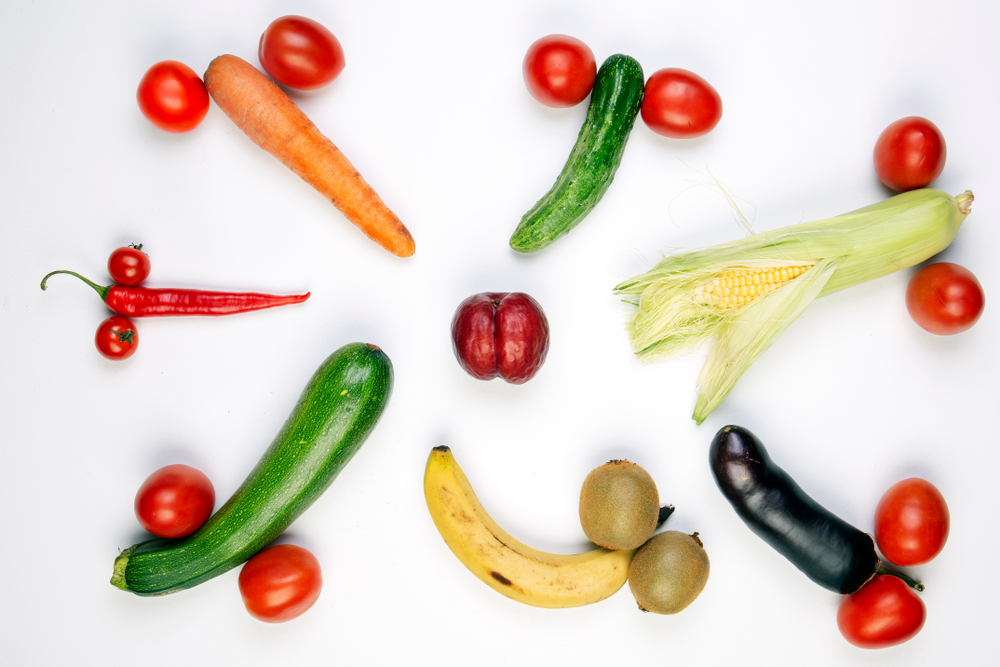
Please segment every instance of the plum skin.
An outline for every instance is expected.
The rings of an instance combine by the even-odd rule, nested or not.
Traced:
[[[472,376],[483,381],[499,377],[511,384],[521,384],[532,378],[544,363],[549,345],[549,325],[541,307],[535,299],[524,293],[505,293],[483,292],[465,299],[456,310],[451,326],[453,349],[459,364]]]

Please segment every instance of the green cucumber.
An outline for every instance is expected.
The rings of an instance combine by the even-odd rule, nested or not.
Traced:
[[[240,488],[196,533],[181,539],[153,539],[130,547],[116,558],[111,583],[121,589],[145,596],[166,594],[193,587],[245,562],[273,540],[320,496],[368,437],[389,401],[393,382],[392,366],[387,356],[376,346],[356,343],[339,348],[315,372],[280,432]]]
[[[611,183],[620,163],[625,146],[642,102],[644,83],[642,68],[636,60],[628,56],[617,54],[610,57],[603,63],[597,74],[586,119],[567,162],[552,188],[524,215],[510,240],[510,247],[519,252],[535,252],[549,245],[575,227],[598,203]]]

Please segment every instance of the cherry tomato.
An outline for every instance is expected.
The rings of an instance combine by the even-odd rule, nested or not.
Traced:
[[[316,21],[300,16],[284,16],[272,22],[261,36],[258,54],[263,68],[278,82],[295,89],[306,90],[318,89],[332,82],[341,72],[345,65],[343,50],[337,38],[327,29]]]
[[[676,68],[660,69],[648,78],[645,86],[643,99],[640,110],[643,120],[650,129],[661,135],[673,138],[692,138],[701,136],[709,132],[718,124],[722,115],[722,101],[716,90],[705,80],[693,72]]]
[[[132,322],[127,318],[120,316],[112,316],[103,321],[96,332],[95,341],[96,346],[101,355],[110,360],[125,360],[134,354],[138,346],[138,335]]]
[[[168,132],[179,133],[190,131],[200,124],[206,115],[209,107],[209,95],[201,78],[188,65],[175,61],[162,61],[152,66],[145,74],[140,82],[137,93],[138,105],[144,116],[154,125],[160,129]]]
[[[263,550],[248,561],[241,571],[238,580],[242,598],[248,612],[255,618],[264,622],[277,623],[288,621],[299,616],[310,608],[319,597],[322,586],[322,577],[319,563],[313,554],[304,548],[292,545],[276,545]]]
[[[937,488],[923,479],[913,478],[897,482],[883,496],[876,507],[874,536],[879,549],[889,561],[899,566],[913,566],[927,563],[940,553],[948,538],[950,526],[950,515],[946,502]]]
[[[914,116],[901,119],[889,125],[880,135],[874,148],[874,161],[876,173],[884,185],[898,191],[905,191],[925,187],[937,178],[944,168],[946,157],[946,146],[943,136],[938,128],[926,118]]]
[[[580,40],[566,35],[554,34],[539,39],[530,46],[524,59],[522,69],[524,80],[531,95],[540,102],[550,107],[568,107],[576,105],[585,99],[593,88],[597,70],[595,58],[589,47]]]
[[[951,335],[970,329],[979,319],[985,306],[985,297],[980,283],[970,271],[959,265],[951,263],[935,263],[927,266],[917,272],[909,282],[906,293],[906,305],[911,318],[923,329],[938,335]]]
[[[863,648],[885,648],[903,643],[914,637],[924,625],[926,614],[924,603],[913,589],[900,579],[892,575],[881,574],[876,576],[855,593],[844,597],[838,610],[837,621],[841,633],[851,644]]]
[[[114,282],[120,285],[131,286],[139,285],[148,277],[151,267],[148,255],[141,251],[142,244],[134,245],[118,248],[111,253],[108,262],[108,272]]]
[[[211,514],[215,501],[214,486],[202,472],[182,464],[167,466],[156,471],[145,480],[136,495],[134,509],[140,524],[149,532],[159,537],[174,538],[188,535],[202,526]]]

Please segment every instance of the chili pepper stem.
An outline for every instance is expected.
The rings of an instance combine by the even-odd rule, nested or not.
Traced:
[[[41,290],[47,290],[46,281],[53,275],[61,273],[69,274],[77,277],[94,289],[100,296],[102,300],[106,300],[108,295],[109,287],[98,285],[79,274],[72,271],[64,270],[57,270],[46,275],[41,282]]]
[[[904,574],[887,568],[880,563],[876,572],[876,574],[885,574],[897,577],[909,586],[919,592],[923,592],[926,588],[923,584]]]

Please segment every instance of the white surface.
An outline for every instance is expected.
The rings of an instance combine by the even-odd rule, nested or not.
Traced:
[[[825,3],[661,2],[260,2],[82,3],[11,0],[0,6],[0,49],[5,91],[0,116],[0,453],[1,652],[4,664],[270,664],[298,659],[344,664],[407,664],[432,654],[443,664],[698,662],[785,665],[984,665],[1000,618],[991,588],[998,549],[995,472],[1000,462],[992,416],[997,397],[998,161],[997,6],[990,2]],[[741,235],[722,197],[691,184],[706,167],[755,208],[758,230],[840,214],[887,196],[871,170],[871,146],[887,123],[913,113],[931,118],[947,136],[949,161],[937,187],[978,196],[972,214],[943,258],[965,265],[979,276],[990,301],[978,326],[956,337],[931,337],[910,322],[902,298],[911,269],[819,301],[763,356],[701,428],[689,420],[701,355],[646,367],[631,356],[622,327],[626,311],[610,292],[619,279],[641,272],[666,246],[699,247]],[[253,620],[242,608],[234,571],[189,591],[155,600],[128,595],[107,584],[116,553],[144,537],[132,514],[133,495],[145,476],[165,463],[188,462],[210,475],[222,504],[268,446],[316,366],[340,345],[357,340],[379,344],[396,365],[392,403],[370,440],[327,492],[281,539],[311,548],[324,566],[325,588],[317,606],[295,622],[273,627]],[[632,458],[654,475],[663,502],[677,505],[668,527],[702,533],[713,566],[708,588],[691,608],[672,618],[639,613],[627,588],[601,604],[561,612],[524,607],[482,585],[449,553],[427,514],[420,485],[426,455],[437,444],[449,444],[497,522],[534,547],[567,553],[588,548],[575,513],[579,487],[588,470],[611,458]],[[879,496],[898,479],[919,474],[937,484],[949,502],[953,521],[950,543],[937,560],[912,572],[927,584],[928,623],[918,638],[898,648],[867,653],[844,642],[834,620],[840,597],[817,587],[746,529],[715,487],[706,463],[708,441],[727,422],[748,426],[809,494],[851,523],[869,531]],[[214,106],[197,131],[176,137],[154,129],[135,108],[135,88],[145,69],[161,59],[179,59],[199,71],[218,53],[235,53],[255,64],[257,39],[270,20],[288,13],[306,14],[331,28],[345,48],[347,67],[333,86],[297,100],[408,225],[418,243],[415,257],[400,261],[363,237],[316,193],[253,144]],[[635,56],[648,74],[668,65],[692,69],[714,84],[724,99],[724,118],[710,136],[686,143],[659,138],[638,120],[614,184],[592,215],[567,237],[537,256],[517,257],[506,243],[519,218],[550,186],[575,140],[586,106],[554,111],[535,102],[522,85],[521,59],[532,40],[557,31],[587,41],[599,60],[619,51]],[[70,276],[56,276],[43,294],[38,280],[52,269],[73,269],[104,283],[109,250],[142,241],[154,263],[149,285],[313,293],[306,304],[229,318],[139,320],[141,347],[128,363],[107,362],[93,349],[94,330],[108,313],[93,292]],[[447,331],[454,308],[465,296],[485,290],[528,291],[545,307],[553,330],[550,357],[538,377],[521,387],[474,381],[454,361]]]

